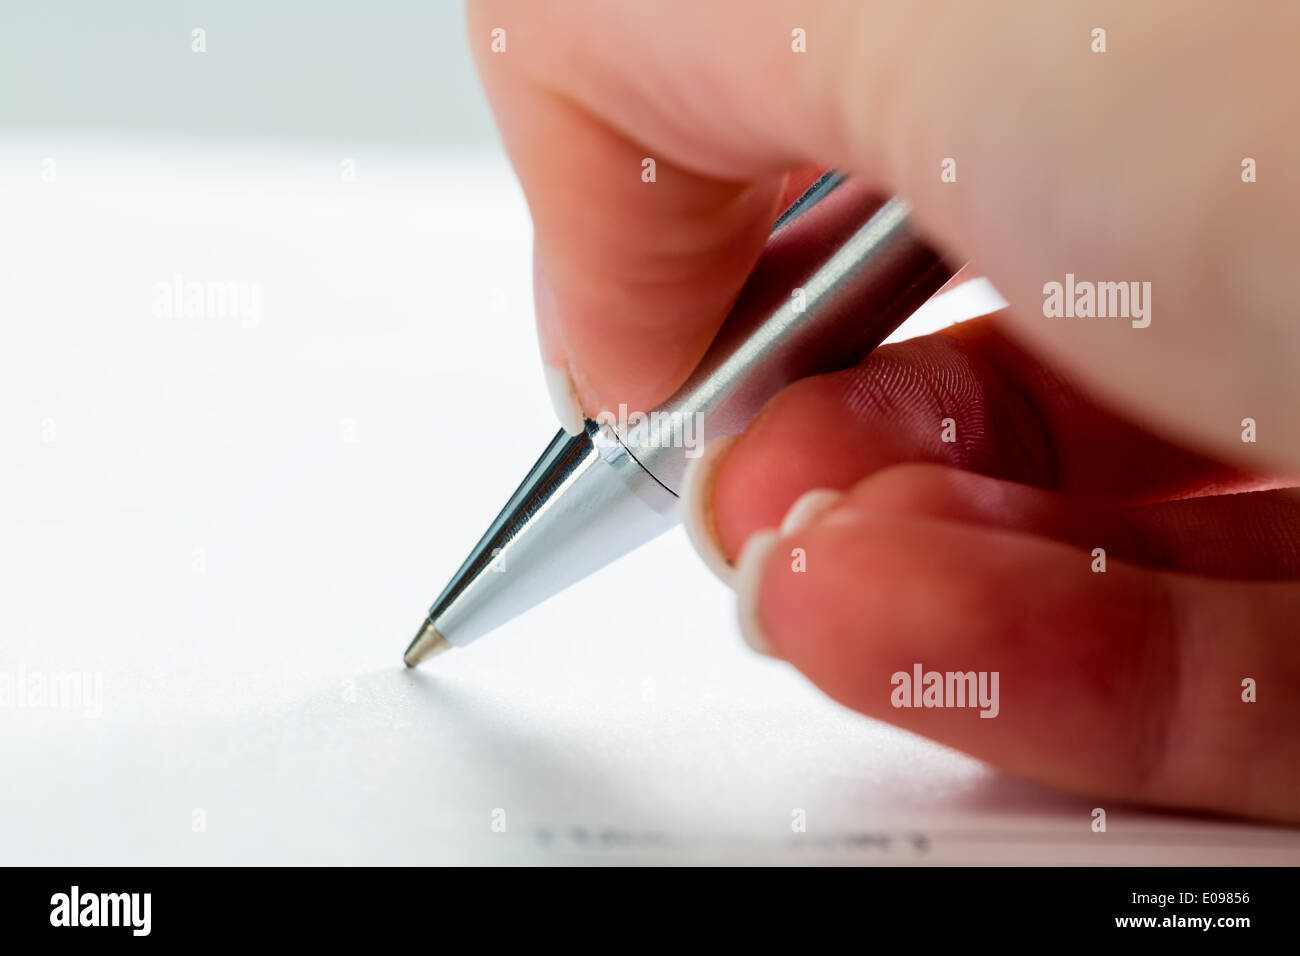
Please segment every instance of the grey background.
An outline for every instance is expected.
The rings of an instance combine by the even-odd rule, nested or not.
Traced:
[[[17,130],[127,130],[201,137],[389,142],[419,145],[475,145],[497,142],[494,127],[475,74],[466,38],[462,0],[0,0],[0,133]],[[207,53],[191,52],[191,29],[206,29]]]

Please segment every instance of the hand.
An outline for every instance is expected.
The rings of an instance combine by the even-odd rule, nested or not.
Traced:
[[[692,473],[687,522],[698,547],[738,588],[743,630],[751,643],[795,665],[837,700],[1041,781],[1111,798],[1300,821],[1300,504],[1279,475],[1300,471],[1300,328],[1290,267],[1300,253],[1300,138],[1291,50],[1300,10],[1280,4],[1246,14],[1224,5],[1187,16],[1172,4],[896,3],[868,0],[623,4],[570,0],[562,4],[474,2],[469,10],[471,45],[534,217],[538,332],[561,418],[571,430],[603,409],[651,409],[681,384],[705,350],[755,261],[782,202],[809,178],[808,164],[836,165],[912,203],[916,225],[951,261],[975,260],[1012,305],[1006,313],[877,351],[855,370],[800,381],[773,399],[742,437],[712,446]],[[895,674],[923,671],[998,673],[1000,696],[995,720],[963,707],[900,707]],[[1144,319],[1048,317],[1045,291],[1069,274],[1082,281],[1150,283]],[[1246,158],[1258,163],[1257,183],[1243,180]]]

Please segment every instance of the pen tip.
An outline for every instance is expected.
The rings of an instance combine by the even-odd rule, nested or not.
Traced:
[[[415,637],[411,642],[404,654],[403,659],[408,668],[413,668],[426,659],[453,647],[434,627],[432,617],[426,619]]]

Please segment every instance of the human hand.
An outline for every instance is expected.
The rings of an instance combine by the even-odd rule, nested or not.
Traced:
[[[675,390],[703,354],[754,263],[783,201],[809,179],[808,164],[834,164],[910,201],[917,227],[955,262],[973,258],[1012,304],[1007,313],[878,350],[856,369],[798,382],[773,399],[742,437],[712,445],[692,471],[687,527],[708,561],[737,586],[746,638],[796,666],[837,700],[1040,781],[1116,798],[1300,821],[1300,582],[1300,505],[1276,475],[1300,469],[1297,296],[1286,270],[1300,248],[1297,130],[1275,118],[1296,115],[1296,83],[1285,72],[1300,13],[1282,5],[1249,19],[1224,6],[1189,20],[1169,6],[837,2],[612,4],[574,0],[561,4],[472,2],[471,44],[535,220],[539,338],[566,428],[609,408],[651,409]],[[999,673],[998,718],[983,721],[970,709],[896,707],[892,674],[924,670]],[[1044,286],[1070,274],[1084,281],[1149,283],[1145,319],[1047,317]],[[1259,158],[1259,182],[1243,182],[1243,158]],[[1094,53],[1093,28],[1105,28],[1109,50]],[[1243,443],[1243,420],[1256,422],[1258,441]],[[504,51],[493,52],[493,29],[504,30]]]

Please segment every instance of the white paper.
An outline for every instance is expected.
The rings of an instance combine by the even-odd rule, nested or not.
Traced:
[[[89,674],[82,698],[0,705],[0,864],[625,862],[642,861],[1181,863],[1300,863],[1300,841],[1293,830],[1155,814],[1108,803],[1108,832],[1091,832],[1093,799],[1057,793],[995,772],[974,760],[838,708],[786,666],[752,656],[737,637],[731,595],[707,574],[678,531],[665,536],[477,644],[406,672],[399,658],[427,606],[555,430],[534,348],[527,211],[505,162],[495,155],[363,154],[325,146],[287,150],[26,138],[0,147],[0,259],[5,311],[0,373],[0,516],[0,673],[29,687]],[[195,318],[167,302],[166,287],[196,282],[242,290],[246,309]],[[340,174],[343,157],[354,159],[355,181]],[[953,321],[932,308],[929,328]]]

